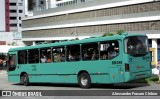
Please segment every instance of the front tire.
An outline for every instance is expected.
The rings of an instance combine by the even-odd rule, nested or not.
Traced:
[[[85,73],[81,73],[78,77],[78,82],[81,88],[89,88],[91,85],[91,79],[89,75],[90,74],[83,72]]]
[[[21,78],[21,83],[25,85],[25,86],[29,86],[30,82],[29,84],[29,80],[28,73],[27,75],[26,73],[22,75]]]

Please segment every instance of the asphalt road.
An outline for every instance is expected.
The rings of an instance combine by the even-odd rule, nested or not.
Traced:
[[[20,98],[29,99],[36,99],[34,98],[43,99],[76,99],[86,99],[84,98],[91,99],[108,99],[106,98],[113,99],[125,99],[123,98],[130,99],[137,99],[135,98],[142,99],[152,99],[150,98],[159,99],[160,97],[160,96],[105,96],[105,91],[106,93],[110,92],[113,92],[118,91],[116,92],[127,91],[132,91],[137,90],[141,91],[146,90],[160,90],[160,84],[152,83],[153,84],[139,83],[128,83],[116,84],[112,86],[106,85],[96,85],[92,86],[92,88],[85,90],[87,89],[81,89],[78,85],[68,84],[51,84],[47,83],[43,84],[32,84],[29,86],[24,86],[18,83],[14,83],[8,82],[7,77],[7,73],[4,71],[0,71],[0,90],[30,90],[28,91],[37,90],[54,90],[54,93],[59,93],[55,91],[60,91],[62,90],[61,94],[55,94],[54,96],[32,97],[13,97],[11,98],[14,99],[22,99]],[[0,97],[0,99],[10,99],[11,97]],[[72,95],[74,96],[69,96]],[[64,96],[61,96],[62,95]]]

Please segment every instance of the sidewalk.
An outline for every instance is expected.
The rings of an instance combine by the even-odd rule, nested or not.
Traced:
[[[8,72],[5,70],[0,70],[0,74],[4,74]]]

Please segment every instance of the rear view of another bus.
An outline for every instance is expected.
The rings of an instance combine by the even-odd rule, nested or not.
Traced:
[[[152,73],[151,72],[151,57],[148,46],[148,40],[147,36],[139,35],[141,36],[134,35],[136,36],[127,36],[124,40],[124,53],[125,51],[124,58],[124,66],[125,70],[124,74],[125,82],[138,79],[142,79],[146,78],[151,77]]]

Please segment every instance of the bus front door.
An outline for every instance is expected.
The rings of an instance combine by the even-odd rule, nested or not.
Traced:
[[[12,82],[19,82],[20,81],[19,76],[19,70],[16,68],[18,67],[17,64],[17,53],[15,52],[10,52],[8,56],[7,62],[8,72],[8,80]]]

